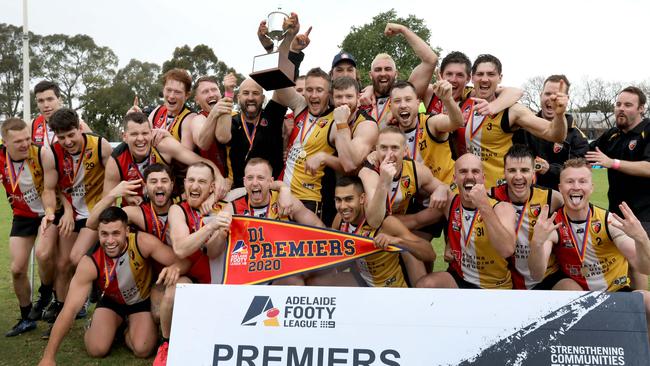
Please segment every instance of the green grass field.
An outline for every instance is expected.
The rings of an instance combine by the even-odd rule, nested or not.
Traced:
[[[10,269],[10,260],[8,246],[8,237],[11,221],[11,214],[7,201],[3,197],[0,201],[0,236],[4,242],[0,247],[0,332],[0,365],[36,365],[47,342],[40,339],[40,335],[47,328],[45,323],[39,322],[37,330],[12,338],[7,338],[2,335],[13,326],[19,317],[19,312],[16,299],[13,293]],[[58,355],[57,361],[59,365],[73,366],[78,365],[151,365],[153,357],[146,360],[137,360],[122,343],[114,345],[112,352],[104,359],[94,359],[87,356],[83,344],[83,330],[86,320],[77,320],[73,328],[64,341]],[[594,170],[595,191],[592,197],[592,202],[603,207],[607,207],[607,187],[606,170]],[[435,265],[436,271],[446,268],[441,255],[444,248],[443,240],[434,240],[434,247],[439,255]],[[35,283],[39,283],[37,278]]]

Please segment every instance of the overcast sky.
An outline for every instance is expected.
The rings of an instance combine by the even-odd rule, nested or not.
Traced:
[[[446,1],[364,1],[346,0],[308,1],[286,0],[278,2],[255,0],[232,1],[188,0],[111,0],[107,1],[81,0],[29,0],[29,29],[41,35],[57,33],[90,35],[98,45],[111,47],[119,58],[119,66],[124,66],[131,58],[160,64],[170,58],[175,46],[207,44],[221,60],[245,74],[250,74],[253,56],[263,52],[255,33],[259,22],[279,4],[285,12],[298,12],[304,32],[310,24],[313,28],[302,71],[317,66],[329,70],[332,58],[351,26],[365,24],[378,13],[395,8],[400,16],[412,14],[424,19],[432,32],[431,45],[442,47],[443,55],[453,50],[462,50],[473,60],[480,53],[493,53],[503,62],[503,84],[518,86],[531,76],[564,73],[574,82],[588,75],[614,81],[637,82],[650,79],[650,50],[648,39],[650,15],[650,0],[600,0],[488,1],[484,0]],[[22,0],[2,0],[0,22],[22,25]]]

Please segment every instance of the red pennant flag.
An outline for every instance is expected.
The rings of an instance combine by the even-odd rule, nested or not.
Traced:
[[[224,284],[257,284],[293,275],[321,269],[355,260],[382,251],[382,249],[374,247],[373,239],[361,236],[328,229],[269,219],[234,215],[232,221],[225,259]],[[393,252],[398,252],[402,249],[391,245],[387,250]]]

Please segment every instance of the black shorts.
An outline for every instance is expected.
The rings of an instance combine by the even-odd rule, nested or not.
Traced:
[[[557,270],[557,271],[551,274],[544,278],[541,282],[534,286],[531,290],[551,290],[561,279],[568,278],[561,270]]]
[[[633,292],[634,290],[629,286],[625,286],[621,288],[616,291],[617,292]]]
[[[452,270],[450,266],[447,271],[452,277],[455,281],[459,289],[480,289],[480,287],[468,282],[461,277],[453,270]]]
[[[81,219],[79,220],[75,220],[73,232],[78,233],[79,233],[81,229],[86,227],[86,223],[87,219]]]
[[[42,221],[43,216],[33,218],[18,216],[14,216],[13,219],[10,234],[11,237],[28,237],[37,235]],[[54,219],[53,224],[57,226],[62,215],[62,212],[57,212]]]
[[[306,208],[313,212],[320,218],[322,218],[322,202],[318,201],[308,200],[301,200],[301,201]]]
[[[147,299],[138,303],[132,305],[122,304],[116,303],[116,302],[105,297],[102,297],[97,303],[96,308],[105,308],[109,309],[113,311],[121,317],[125,318],[132,314],[142,312],[151,312],[151,306],[150,299]]]

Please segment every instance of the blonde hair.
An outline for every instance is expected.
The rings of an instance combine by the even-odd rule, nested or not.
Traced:
[[[371,64],[371,69],[374,68],[375,63],[380,60],[388,60],[393,64],[393,68],[396,68],[395,62],[393,58],[389,54],[385,53],[380,53],[376,55]]]

